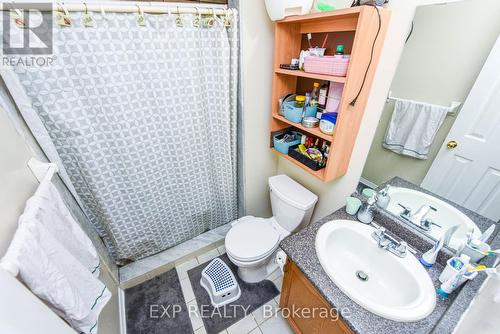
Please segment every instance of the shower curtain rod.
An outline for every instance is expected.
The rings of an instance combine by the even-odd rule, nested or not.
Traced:
[[[156,14],[189,14],[212,15],[229,15],[233,14],[232,9],[199,7],[169,6],[158,5],[154,6],[150,5],[133,4],[123,5],[111,5],[107,4],[103,5],[92,3],[67,3],[62,6],[58,3],[53,6],[54,11],[64,12],[65,9],[70,12],[82,12],[86,11],[99,12],[106,11],[104,12],[133,13],[138,12],[139,10],[145,13]],[[10,6],[2,1],[2,10],[11,10]],[[33,7],[36,8],[36,3],[32,3]]]

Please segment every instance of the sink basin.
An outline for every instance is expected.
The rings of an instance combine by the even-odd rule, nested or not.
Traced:
[[[406,257],[400,258],[379,247],[371,235],[375,229],[368,225],[353,221],[345,220],[335,220],[324,224],[319,230],[316,236],[316,253],[323,268],[332,280],[348,297],[367,310],[387,319],[404,322],[417,321],[426,317],[434,310],[436,301],[435,288],[428,274],[412,253],[407,253]]]
[[[450,241],[449,246],[454,249],[458,249],[466,240],[466,236],[469,230],[474,229],[473,237],[478,238],[481,234],[481,232],[475,223],[458,209],[443,201],[430,195],[410,189],[398,187],[390,187],[389,192],[391,200],[387,208],[388,211],[397,216],[404,210],[397,204],[399,203],[410,208],[414,211],[424,205],[430,205],[437,209],[437,211],[430,211],[426,216],[442,227],[433,225],[431,229],[425,233],[436,240],[440,238],[443,233],[449,228],[454,225],[460,225],[459,229],[454,233]]]

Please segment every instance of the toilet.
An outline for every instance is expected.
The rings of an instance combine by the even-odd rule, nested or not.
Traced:
[[[304,227],[309,223],[318,197],[298,183],[285,175],[279,175],[268,178],[273,218],[262,218],[250,216],[243,217],[232,222],[232,226],[225,238],[225,244],[226,252],[231,262],[238,266],[238,275],[244,282],[255,283],[263,280],[278,267],[274,259],[280,242],[291,233]]]

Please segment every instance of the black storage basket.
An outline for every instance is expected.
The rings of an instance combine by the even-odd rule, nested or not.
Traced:
[[[317,171],[325,167],[325,165],[320,166],[317,162],[308,158],[296,150],[297,149],[299,145],[294,145],[289,147],[288,151],[288,155],[305,165],[309,168],[315,171]]]

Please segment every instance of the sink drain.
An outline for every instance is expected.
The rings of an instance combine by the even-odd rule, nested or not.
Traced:
[[[359,270],[357,271],[356,272],[356,276],[359,280],[364,281],[368,281],[369,277],[366,273],[360,270]]]

